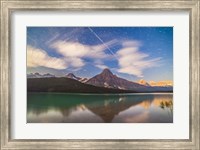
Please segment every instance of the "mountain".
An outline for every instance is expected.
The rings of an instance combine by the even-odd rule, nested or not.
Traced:
[[[27,78],[38,78],[42,77],[42,75],[38,73],[33,73],[35,74],[31,73],[29,74],[27,74]]]
[[[115,75],[108,69],[104,69],[101,73],[93,77],[86,82],[86,84],[88,84],[96,86],[109,88],[120,89],[133,91],[138,92],[166,92],[173,91],[173,87],[162,87],[158,86],[154,87],[150,86],[146,81],[142,81],[142,82],[144,85],[134,82],[129,81],[125,79],[119,77]]]
[[[104,69],[101,73],[93,77],[88,80],[87,78],[81,78],[76,76],[72,73],[67,74],[65,77],[57,77],[54,75],[48,73],[42,75],[38,73],[32,73],[27,75],[28,80],[27,78],[28,90],[30,92],[62,92],[71,93],[69,92],[76,93],[128,93],[147,92],[172,92],[173,90],[173,86],[168,86],[172,83],[169,82],[166,87],[162,85],[166,85],[162,82],[158,84],[162,86],[152,86],[144,80],[142,80],[138,83],[129,81],[125,79],[119,77],[115,75],[108,69]]]
[[[137,83],[129,81],[125,79],[118,77],[112,73],[109,69],[104,69],[101,73],[88,80],[86,83],[87,84],[103,87],[110,88],[119,89],[130,90],[139,91],[143,90],[147,91],[149,90],[147,86],[141,85]]]
[[[45,74],[44,73],[43,78],[52,78],[56,77],[56,76],[49,73]]]
[[[80,77],[76,77],[73,73],[70,73],[65,76],[65,77],[76,80],[80,80],[81,78]]]
[[[142,79],[138,81],[139,84],[147,86],[150,86],[150,84],[146,81],[143,79]]]
[[[136,92],[134,91],[122,90],[118,89],[114,89],[101,87],[97,87],[95,86],[82,83],[73,79],[70,79],[65,77],[62,77],[58,78],[28,78],[27,81],[27,91],[30,92],[55,92],[74,93],[125,93]]]
[[[173,86],[173,82],[171,81],[162,81],[154,82],[156,81],[151,81],[148,83],[152,86],[156,86],[165,87],[172,87]]]
[[[85,83],[88,79],[87,78],[83,78],[75,76],[73,73],[70,73],[65,76],[65,77],[79,81],[83,83]]]
[[[41,75],[42,74],[35,72],[37,73],[32,74],[34,73],[27,74],[27,78],[51,78],[55,77],[55,75],[49,74],[49,73]]]
[[[173,82],[171,81],[157,81],[159,82],[152,81],[148,82],[143,79],[142,79],[138,81],[139,84],[147,86],[156,87],[173,87]]]

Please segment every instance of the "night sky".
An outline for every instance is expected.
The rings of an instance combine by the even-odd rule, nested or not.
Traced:
[[[49,73],[59,76],[63,76],[66,74],[71,72],[78,76],[89,78],[101,72],[103,68],[108,68],[116,75],[127,79],[133,81],[144,79],[148,81],[173,80],[173,27],[27,27],[27,73],[33,73],[38,72],[42,74]]]

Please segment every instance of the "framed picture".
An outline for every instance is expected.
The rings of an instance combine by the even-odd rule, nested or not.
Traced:
[[[27,121],[29,123],[173,123],[173,88],[172,73],[173,67],[172,63],[173,37],[173,27],[27,27]],[[163,40],[169,41],[160,45],[160,50],[153,51],[158,44],[163,42]],[[160,74],[155,73],[156,69],[160,70]],[[146,42],[147,47],[141,45]],[[162,61],[167,61],[161,66]],[[51,55],[50,57],[51,49],[54,49]],[[152,52],[154,56],[147,54]],[[155,58],[156,51],[159,52]],[[151,39],[155,39],[155,44]],[[161,59],[161,55],[166,57]],[[166,71],[161,71],[164,67]],[[41,49],[42,45],[45,49]],[[153,81],[145,81],[148,79]],[[55,114],[60,114],[61,111],[61,116]]]
[[[200,62],[199,55],[199,27],[200,23],[199,0],[193,1],[72,1],[27,1],[15,0],[13,1],[1,1],[1,149],[186,149],[200,149],[199,138],[200,133],[199,128],[199,66]]]

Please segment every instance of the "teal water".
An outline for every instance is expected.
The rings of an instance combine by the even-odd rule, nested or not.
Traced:
[[[173,94],[109,94],[74,94],[52,93],[27,93],[27,122],[30,123],[173,123]]]

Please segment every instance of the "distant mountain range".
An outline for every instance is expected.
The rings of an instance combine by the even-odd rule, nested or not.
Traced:
[[[27,75],[27,78],[52,78],[57,76],[50,74],[49,73],[45,74],[42,75],[38,73],[33,73],[35,74],[31,73]]]
[[[85,78],[78,77],[76,76],[72,73],[67,74],[65,77],[57,77],[54,75],[48,73],[43,75],[39,74],[40,73],[28,74],[27,76],[28,80],[28,91],[33,92],[39,91],[44,92],[49,92],[47,91],[56,92],[81,92],[90,93],[90,91],[96,93],[108,93],[112,92],[115,93],[136,92],[171,92],[173,91],[173,87],[171,83],[165,84],[167,83],[161,82],[156,84],[156,81],[154,84],[153,82],[149,83],[144,80],[140,80],[139,82],[133,82],[119,77],[115,75],[108,69],[104,69],[101,73],[89,79]],[[59,85],[56,83],[60,83]],[[102,91],[97,91],[100,90]]]
[[[171,81],[157,81],[159,82],[152,81],[148,82],[143,79],[142,79],[138,81],[139,84],[147,86],[153,86],[153,87],[157,86],[168,87],[172,87],[173,86],[173,82]]]
[[[171,81],[162,81],[154,82],[156,81],[151,81],[148,83],[152,86],[170,86],[168,87],[173,86],[173,82]]]

